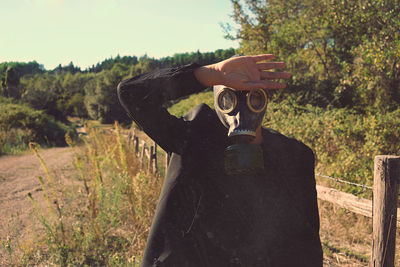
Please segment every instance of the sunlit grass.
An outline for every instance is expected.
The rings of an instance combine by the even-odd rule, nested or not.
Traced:
[[[154,212],[162,182],[161,178],[139,170],[136,159],[128,146],[125,138],[121,137],[119,124],[115,124],[113,133],[104,133],[101,129],[88,128],[88,135],[82,139],[83,145],[76,145],[67,135],[67,141],[74,151],[74,160],[78,175],[70,185],[60,188],[52,183],[53,178],[49,173],[45,162],[41,159],[39,150],[33,145],[31,146],[46,171],[47,178],[45,182],[40,178],[42,188],[47,200],[47,208],[42,211],[30,193],[29,197],[35,208],[35,216],[44,230],[44,234],[39,235],[30,245],[23,247],[23,257],[20,264],[29,266],[38,264],[66,266],[74,265],[83,266],[139,266]]]

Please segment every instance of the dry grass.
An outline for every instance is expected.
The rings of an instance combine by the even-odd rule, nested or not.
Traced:
[[[370,252],[372,232],[372,226],[371,219],[360,215],[360,216],[338,207],[331,203],[319,200],[320,222],[321,225],[320,232],[321,241],[323,245],[324,253],[324,266],[368,266],[368,262],[370,257]]]
[[[162,182],[162,178],[140,171],[137,167],[136,159],[125,141],[121,136],[119,126],[115,125],[113,132],[102,129],[90,128],[86,129],[88,134],[83,140],[83,145],[76,145],[67,137],[68,143],[72,146],[75,152],[75,165],[79,175],[73,179],[62,184],[54,183],[55,179],[50,176],[42,184],[42,188],[47,201],[46,209],[40,209],[35,199],[32,198],[32,203],[36,208],[34,230],[40,233],[31,242],[19,247],[23,256],[20,260],[10,258],[10,264],[26,266],[39,265],[76,266],[139,266],[153,216]],[[47,168],[44,161],[42,167]],[[40,160],[40,151],[37,156]]]
[[[369,261],[371,256],[372,238],[372,219],[364,216],[355,214],[349,211],[334,205],[334,204],[324,201],[318,200],[319,207],[321,228],[320,229],[320,235],[324,251],[324,266],[369,266]],[[396,239],[396,266],[400,266],[400,231],[398,228]]]
[[[43,189],[49,200],[46,210],[37,209],[36,214],[39,224],[33,224],[34,230],[40,233],[33,241],[20,247],[23,257],[20,261],[13,258],[14,265],[55,265],[66,266],[70,265],[109,266],[139,266],[162,183],[162,178],[140,171],[132,149],[121,135],[119,126],[115,124],[113,132],[96,127],[86,129],[88,136],[84,140],[82,145],[76,145],[71,140],[67,140],[75,151],[75,165],[79,175],[70,181],[62,183],[55,183],[43,182]],[[367,266],[370,257],[372,230],[372,219],[354,214],[325,201],[319,201],[321,227],[320,234],[324,252],[324,266]],[[396,261],[400,266],[400,254],[398,249]],[[400,248],[399,232],[397,238],[397,247]],[[31,199],[34,206],[35,200]]]

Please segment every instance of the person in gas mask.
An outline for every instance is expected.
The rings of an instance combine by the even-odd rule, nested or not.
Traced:
[[[314,156],[312,150],[299,141],[284,136],[273,130],[261,127],[267,104],[266,90],[284,88],[285,84],[275,80],[289,78],[291,73],[271,71],[285,67],[284,62],[272,62],[274,55],[238,56],[207,66],[192,64],[174,68],[163,69],[133,77],[118,84],[118,95],[121,103],[133,120],[166,151],[172,155],[145,249],[142,266],[197,267],[260,266],[264,267],[297,266],[322,266],[322,252],[319,234],[319,222],[314,173]],[[165,106],[167,102],[201,91],[213,85],[215,110],[204,104],[198,106],[180,119],[169,114]]]

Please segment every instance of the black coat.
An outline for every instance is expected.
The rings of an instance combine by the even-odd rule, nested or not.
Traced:
[[[224,173],[224,150],[228,144],[226,128],[222,125],[214,111],[204,104],[193,109],[184,118],[177,118],[169,114],[163,106],[166,101],[175,99],[204,89],[193,76],[193,69],[198,66],[193,64],[184,67],[162,70],[128,79],[120,84],[118,91],[121,102],[133,119],[162,147],[172,155],[147,243],[142,266],[210,267],[239,266],[274,266],[322,266],[322,251],[319,236],[319,222],[314,173],[314,156],[312,151],[301,142],[284,136],[270,129],[262,129],[263,140],[262,147],[264,158],[265,171],[259,175],[249,176],[229,176]]]

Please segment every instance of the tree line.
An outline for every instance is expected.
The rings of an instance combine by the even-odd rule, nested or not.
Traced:
[[[105,123],[111,123],[115,121],[126,122],[130,121],[125,112],[119,104],[116,93],[116,88],[119,82],[126,78],[157,69],[182,65],[194,62],[201,64],[211,64],[228,58],[235,54],[235,49],[219,49],[215,51],[203,53],[198,52],[176,54],[172,56],[159,59],[150,58],[146,55],[139,58],[135,56],[119,56],[105,60],[84,70],[74,66],[72,62],[66,66],[58,66],[52,70],[45,70],[43,66],[35,61],[26,63],[14,62],[5,62],[0,64],[0,96],[12,99],[17,102],[29,105],[32,109],[45,111],[45,113],[52,116],[57,120],[66,123],[69,116],[95,119]]]

